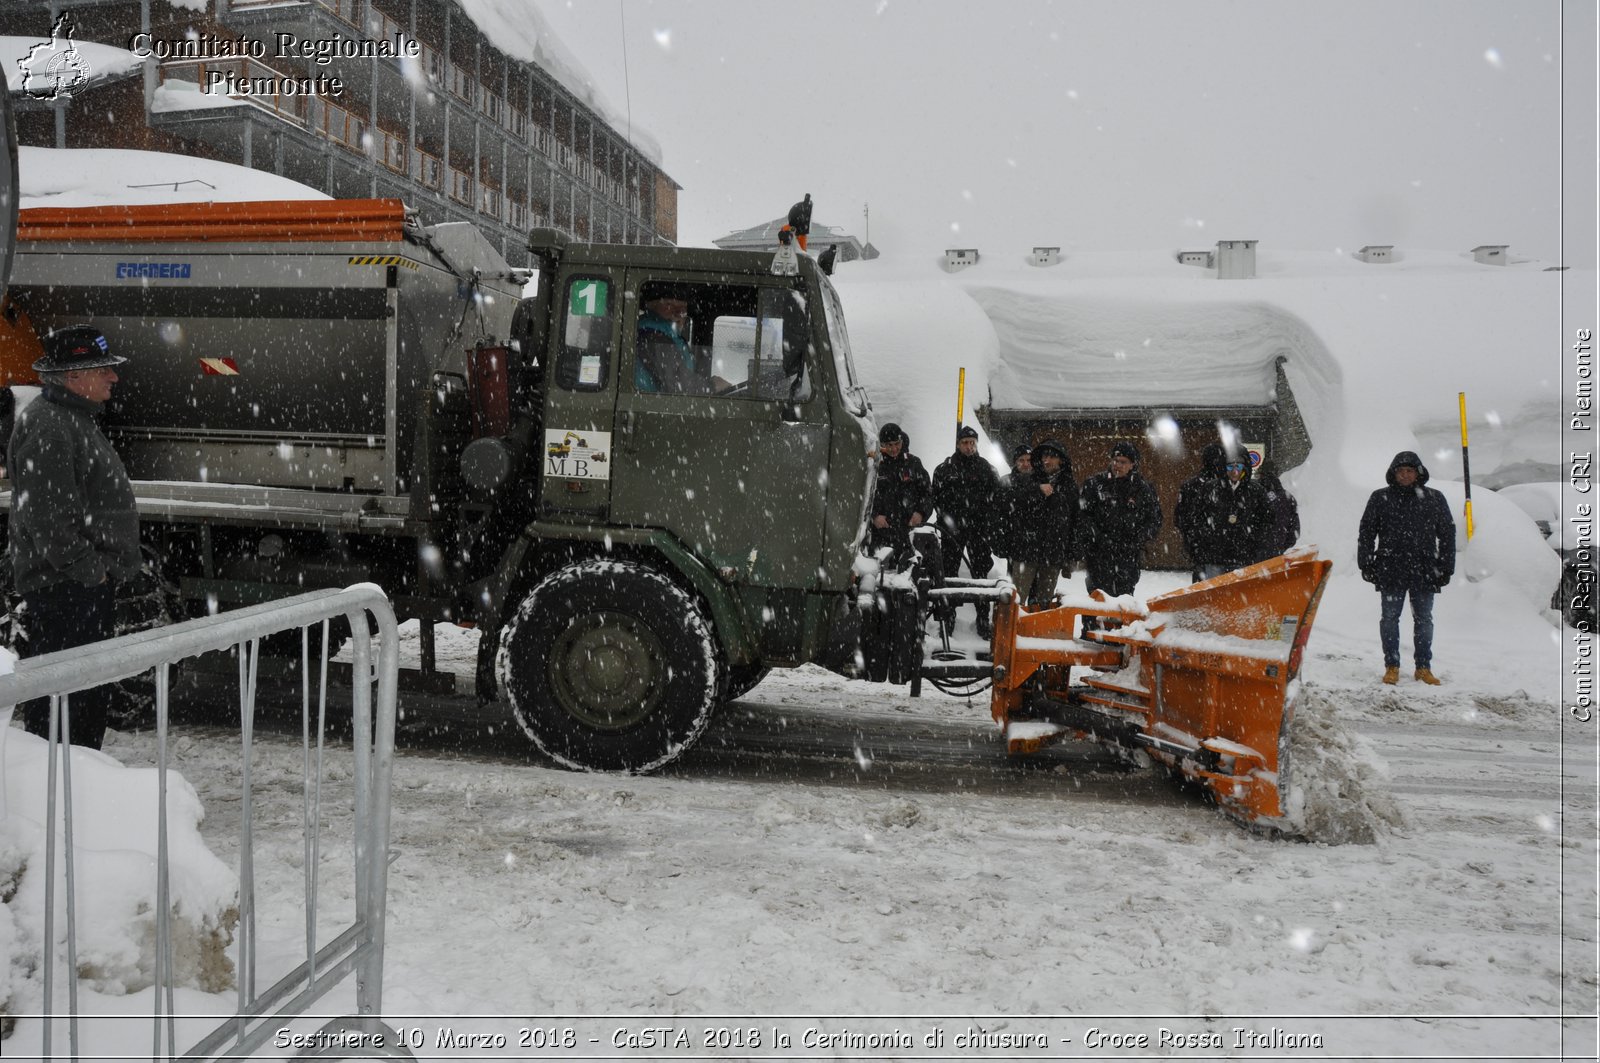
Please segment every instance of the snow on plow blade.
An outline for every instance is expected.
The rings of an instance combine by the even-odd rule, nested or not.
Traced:
[[[1300,664],[1331,564],[1305,548],[1151,599],[1143,607],[1130,598],[1108,600],[1100,595],[1029,613],[1014,601],[996,607],[992,714],[1005,731],[1011,753],[1029,753],[1054,740],[1074,736],[1139,748],[1207,787],[1226,813],[1248,823],[1270,826],[1283,817],[1290,785],[1288,748]],[[1100,617],[1103,629],[1074,639],[1078,617]],[[1080,683],[1073,685],[1073,668],[1080,669]]]

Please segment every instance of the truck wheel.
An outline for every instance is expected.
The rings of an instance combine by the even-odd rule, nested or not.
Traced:
[[[501,632],[496,667],[500,687],[519,725],[540,750],[561,764],[575,769],[645,773],[667,764],[695,742],[708,723],[722,686],[721,665],[711,625],[694,598],[661,574],[631,561],[591,560],[560,569],[536,585]]]
[[[743,696],[752,690],[770,674],[771,668],[756,664],[730,666],[727,670],[727,690],[724,700],[731,701]]]

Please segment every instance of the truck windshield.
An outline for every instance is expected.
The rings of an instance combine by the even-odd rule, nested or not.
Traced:
[[[830,344],[833,353],[840,392],[848,407],[859,416],[864,416],[867,411],[864,393],[858,380],[854,366],[843,314],[836,290],[826,278],[819,277],[825,304],[825,315]]]

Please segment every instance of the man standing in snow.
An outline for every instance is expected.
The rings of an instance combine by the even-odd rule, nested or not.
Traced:
[[[986,578],[994,565],[988,535],[999,477],[991,464],[978,453],[978,433],[968,425],[959,430],[956,451],[936,468],[932,481],[932,497],[939,514],[939,528],[945,539],[943,558],[945,577],[957,577],[964,552],[972,578]]]
[[[95,422],[119,377],[114,368],[127,360],[112,353],[100,330],[84,325],[55,330],[43,338],[45,357],[33,364],[43,384],[41,395],[18,416],[10,441],[8,466],[13,478],[13,506],[10,521],[10,551],[26,657],[38,656],[109,638],[114,634],[116,583],[136,577],[142,565],[134,492],[125,467]],[[74,693],[70,699],[70,734],[61,736],[73,744],[100,749],[113,693],[109,686]],[[49,737],[49,699],[38,699],[21,707],[26,728],[33,735]]]
[[[909,452],[908,440],[898,424],[886,423],[879,431],[878,470],[871,515],[871,546],[875,551],[882,547],[892,547],[898,556],[904,557],[909,546],[911,529],[922,525],[933,510],[929,477],[921,461]]]
[[[1404,451],[1396,454],[1386,473],[1387,487],[1372,492],[1360,522],[1357,562],[1364,579],[1375,585],[1381,597],[1380,638],[1385,661],[1384,684],[1398,683],[1400,660],[1399,619],[1409,594],[1413,619],[1414,679],[1433,686],[1441,683],[1431,670],[1434,596],[1452,579],[1455,563],[1455,526],[1443,493],[1426,486],[1430,474],[1414,452]]]
[[[1030,608],[1041,608],[1049,604],[1061,575],[1070,572],[1073,558],[1073,530],[1077,518],[1078,494],[1069,458],[1063,446],[1053,439],[1047,439],[1034,447],[1031,457],[1032,477],[1019,477],[1012,495],[1012,506],[1016,516],[1011,574],[1021,601]]]
[[[1226,453],[1221,443],[1208,443],[1201,451],[1201,470],[1180,486],[1174,512],[1174,522],[1192,566],[1192,580],[1198,583],[1203,577],[1199,541],[1202,530],[1202,499],[1208,486],[1223,477]]]
[[[1014,583],[1016,578],[1015,564],[1018,518],[1016,508],[1016,490],[1032,480],[1031,446],[1023,442],[1012,448],[1012,470],[1000,479],[996,489],[995,505],[991,513],[989,540],[992,549],[1010,562],[1008,569]]]
[[[1267,546],[1272,534],[1274,513],[1265,492],[1251,477],[1251,464],[1247,455],[1238,452],[1225,463],[1222,477],[1203,484],[1198,505],[1191,556],[1199,568],[1199,579],[1209,579],[1268,557]]]
[[[1143,549],[1159,532],[1163,516],[1153,486],[1136,472],[1140,453],[1130,442],[1120,441],[1111,446],[1109,469],[1086,480],[1079,495],[1078,552],[1085,562],[1087,589],[1116,597],[1132,593],[1140,579]]]
[[[1301,532],[1297,500],[1283,485],[1278,476],[1267,468],[1264,463],[1253,471],[1252,479],[1261,485],[1272,507],[1274,515],[1273,527],[1265,545],[1266,557],[1274,557],[1285,553],[1295,545]]]

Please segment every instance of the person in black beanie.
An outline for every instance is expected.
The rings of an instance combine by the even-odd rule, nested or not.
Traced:
[[[991,464],[978,453],[978,433],[968,425],[959,430],[956,451],[936,468],[932,481],[932,497],[939,514],[939,527],[947,542],[943,555],[945,577],[957,576],[964,553],[972,578],[987,578],[993,566],[993,556],[989,539],[999,477]]]
[[[1132,593],[1140,579],[1143,549],[1156,537],[1164,520],[1153,486],[1136,471],[1141,456],[1133,444],[1120,440],[1110,448],[1110,468],[1086,480],[1079,494],[1079,515],[1077,525],[1077,554],[1083,558],[1086,568],[1086,587],[1091,593],[1098,589],[1112,598]]]
[[[934,511],[929,477],[920,460],[909,453],[907,437],[898,424],[891,422],[882,426],[879,433],[877,477],[870,522],[870,544],[874,551],[887,545],[902,557],[909,546],[911,529],[922,525]]]

